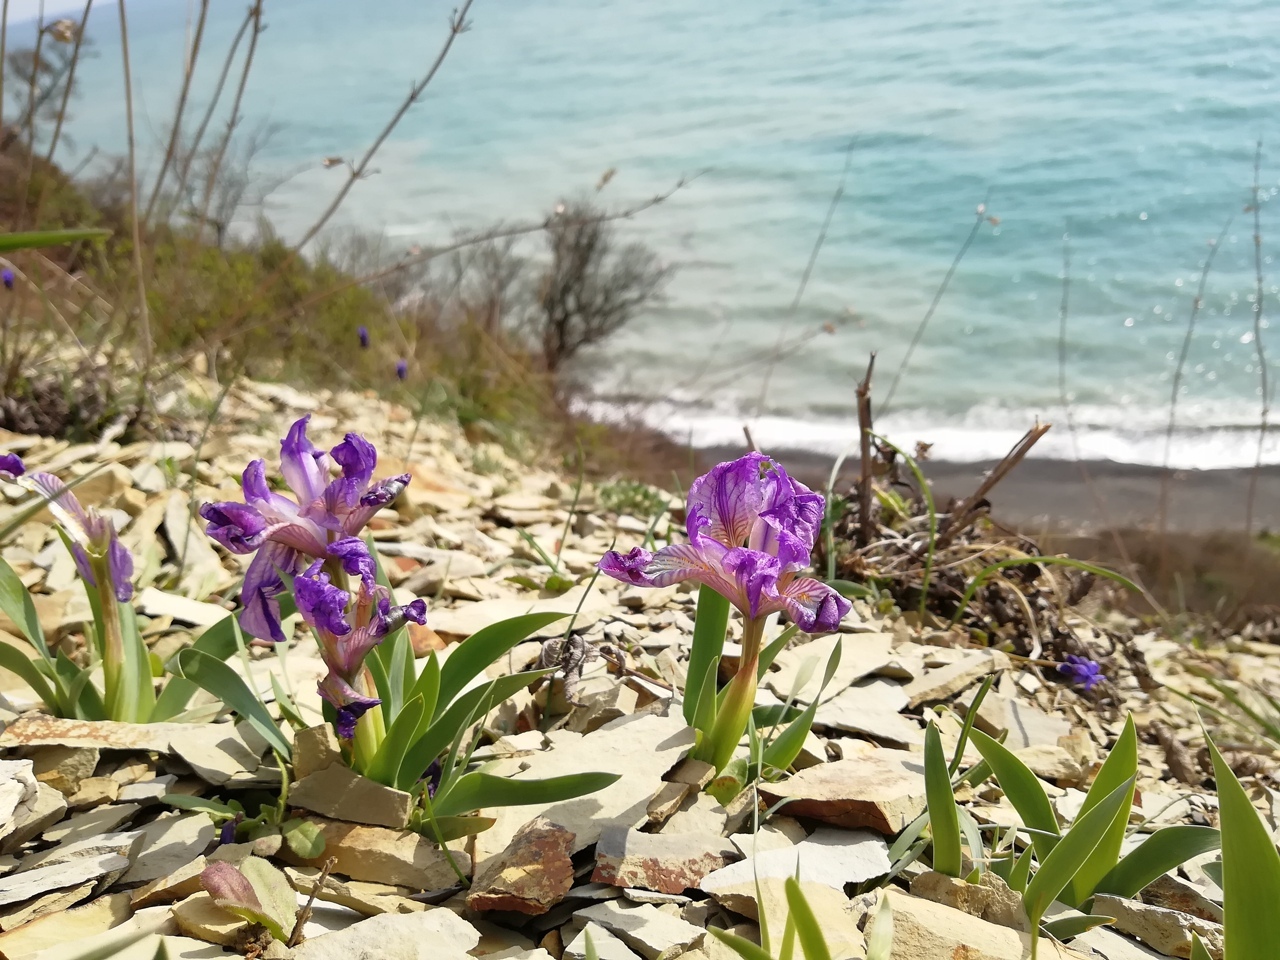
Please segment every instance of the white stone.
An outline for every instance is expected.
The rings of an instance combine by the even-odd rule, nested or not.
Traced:
[[[425,954],[436,960],[468,960],[468,952],[479,943],[480,935],[471,925],[447,909],[437,908],[409,914],[385,914],[363,920],[343,930],[326,934],[306,941],[294,950],[294,960],[417,960]]]

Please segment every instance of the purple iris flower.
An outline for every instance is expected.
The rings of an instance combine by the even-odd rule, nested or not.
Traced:
[[[365,678],[364,663],[366,656],[388,635],[410,621],[421,624],[426,621],[426,604],[421,598],[405,606],[393,606],[387,589],[361,576],[354,594],[332,583],[322,560],[317,560],[294,580],[294,592],[299,612],[317,637],[328,673],[319,683],[319,694],[337,710],[336,728],[341,737],[349,739],[353,736],[358,718],[381,701],[368,695],[373,686]],[[356,538],[338,542],[343,545],[341,560],[344,568],[372,569],[372,559],[364,543]]]
[[[199,513],[207,521],[206,532],[228,550],[238,554],[256,553],[243,582],[241,626],[255,638],[283,642],[278,596],[286,590],[282,574],[295,575],[311,560],[337,558],[346,572],[372,582],[372,560],[364,568],[343,553],[345,541],[357,537],[378,510],[394,501],[410,480],[409,474],[373,481],[378,451],[366,440],[353,432],[327,453],[314,446],[306,435],[309,415],[295,422],[281,444],[281,472],[295,499],[273,491],[267,482],[264,461],[249,462],[241,478],[245,502],[205,503]],[[330,478],[335,463],[341,476]]]
[[[71,550],[79,575],[91,587],[98,587],[97,576],[99,571],[104,571],[109,579],[111,591],[120,602],[128,602],[133,596],[133,559],[130,552],[120,541],[114,526],[109,519],[100,515],[95,508],[85,509],[61,480],[52,474],[37,472],[16,477],[22,486],[44,498],[54,516],[71,541]],[[0,469],[13,476],[9,466],[0,461]]]
[[[7,290],[13,290],[15,283],[15,272],[11,269],[7,268],[0,272],[0,280]]]
[[[1106,680],[1099,663],[1089,658],[1077,655],[1067,655],[1066,661],[1058,665],[1058,672],[1072,683],[1083,687],[1086,692],[1092,691],[1095,686]]]
[[[689,543],[665,546],[655,554],[638,547],[625,554],[610,550],[599,563],[599,570],[626,583],[657,588],[688,579],[709,586],[729,599],[747,617],[755,620],[782,609],[805,632],[834,631],[852,604],[826,584],[797,574],[810,566],[810,555],[823,519],[823,498],[789,476],[777,462],[755,452],[736,460],[719,464],[692,484],[688,493],[686,526]]]
[[[25,465],[21,458],[16,454],[0,454],[0,478],[12,481],[22,476],[25,472]]]
[[[408,373],[408,362],[404,359],[399,359],[396,364],[396,375],[399,380],[403,381],[407,379]]]
[[[369,332],[367,326],[363,325],[357,326],[357,334],[361,348],[368,349],[370,342]]]

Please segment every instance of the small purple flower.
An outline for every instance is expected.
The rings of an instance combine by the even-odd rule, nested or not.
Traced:
[[[728,598],[746,617],[757,619],[782,609],[805,632],[833,631],[850,608],[850,602],[824,583],[796,575],[810,565],[810,556],[823,516],[823,498],[788,476],[780,464],[756,452],[718,465],[691,485],[688,495],[686,527],[689,543],[665,546],[655,554],[637,546],[625,555],[612,550],[599,561],[600,571],[629,584],[658,587],[690,579],[708,586]]]
[[[22,486],[44,498],[51,512],[71,542],[71,552],[78,572],[89,586],[98,587],[96,570],[105,570],[113,593],[120,602],[128,602],[133,596],[133,559],[130,552],[120,541],[114,526],[109,519],[100,515],[95,508],[85,509],[61,480],[52,474],[37,472],[15,478]],[[0,468],[7,470],[1,462]]]
[[[1077,655],[1068,655],[1065,662],[1059,664],[1057,669],[1069,682],[1083,687],[1086,692],[1091,691],[1096,686],[1107,679],[1103,673],[1099,663],[1089,658]]]
[[[15,283],[15,274],[12,269],[6,268],[0,272],[0,281],[7,290],[13,290]]]
[[[366,349],[370,346],[370,340],[368,328],[364,325],[357,326],[357,334],[361,348]]]
[[[327,453],[314,446],[306,435],[309,416],[295,422],[281,444],[281,472],[294,499],[272,490],[266,479],[265,463],[258,459],[248,464],[241,479],[245,502],[205,503],[199,513],[207,522],[206,533],[233,553],[254,554],[241,589],[241,624],[251,636],[276,642],[284,641],[278,599],[285,590],[283,575],[296,575],[310,560],[329,559],[333,545],[358,536],[378,509],[394,501],[410,480],[409,474],[373,481],[378,453],[371,443],[353,432]],[[343,568],[364,577],[343,558]],[[335,464],[342,475],[331,477]]]
[[[425,781],[425,787],[427,795],[429,799],[434,799],[437,791],[442,781],[443,770],[440,759],[436,758],[429,765],[420,780]]]
[[[397,361],[396,366],[396,375],[399,380],[403,381],[407,379],[408,373],[408,364],[407,360],[402,358]]]
[[[380,699],[363,696],[353,689],[350,684],[330,671],[319,683],[320,696],[336,708],[335,728],[340,738],[349,739],[354,738],[357,721],[370,709],[381,704]]]
[[[25,474],[25,465],[21,458],[16,454],[5,453],[0,455],[0,479],[12,481]]]

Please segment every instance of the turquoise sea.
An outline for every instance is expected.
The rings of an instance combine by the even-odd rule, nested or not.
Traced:
[[[1209,242],[1234,215],[1211,274],[1183,382],[1173,463],[1187,468],[1252,464],[1260,402],[1250,193],[1255,145],[1262,138],[1263,341],[1272,362],[1280,353],[1280,217],[1280,139],[1280,6],[1259,1],[1045,0],[679,3],[672,0],[476,0],[471,20],[423,101],[410,113],[344,208],[344,219],[407,247],[488,223],[538,218],[562,196],[592,192],[605,170],[617,169],[599,200],[619,208],[670,188],[680,177],[701,174],[662,205],[622,225],[622,236],[646,241],[679,269],[666,303],[635,322],[592,367],[599,412],[629,408],[698,445],[737,440],[747,422],[760,445],[839,449],[851,439],[853,389],[874,350],[881,400],[925,311],[985,201],[988,215],[937,310],[880,426],[902,443],[933,441],[935,457],[968,461],[1002,454],[1036,417],[1056,422],[1039,455],[1073,455],[1060,403],[1059,334],[1064,232],[1071,259],[1065,378],[1082,456],[1159,464],[1174,366]],[[340,186],[342,171],[322,169],[321,158],[360,154],[440,48],[451,5],[421,0],[266,0],[266,30],[246,95],[246,127],[267,120],[279,130],[262,156],[263,170],[293,174],[269,199],[266,212],[286,234],[299,232]],[[190,12],[188,0],[134,0],[129,8],[135,89],[144,152],[153,157],[178,89]],[[115,3],[101,3],[90,18],[98,53],[86,66],[70,129],[78,155],[122,150],[123,101]],[[206,97],[246,3],[214,0],[195,89]],[[798,309],[790,308],[853,142],[846,186]],[[1280,441],[1269,439],[1266,460],[1280,463]],[[766,360],[779,343],[792,348],[774,364]]]

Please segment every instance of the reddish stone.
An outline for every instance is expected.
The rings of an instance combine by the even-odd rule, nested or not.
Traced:
[[[563,899],[572,887],[574,876],[571,854],[576,838],[574,833],[540,816],[524,825],[501,854],[497,856],[475,881],[467,898],[467,906],[478,911],[512,911],[530,915],[544,914]]]

